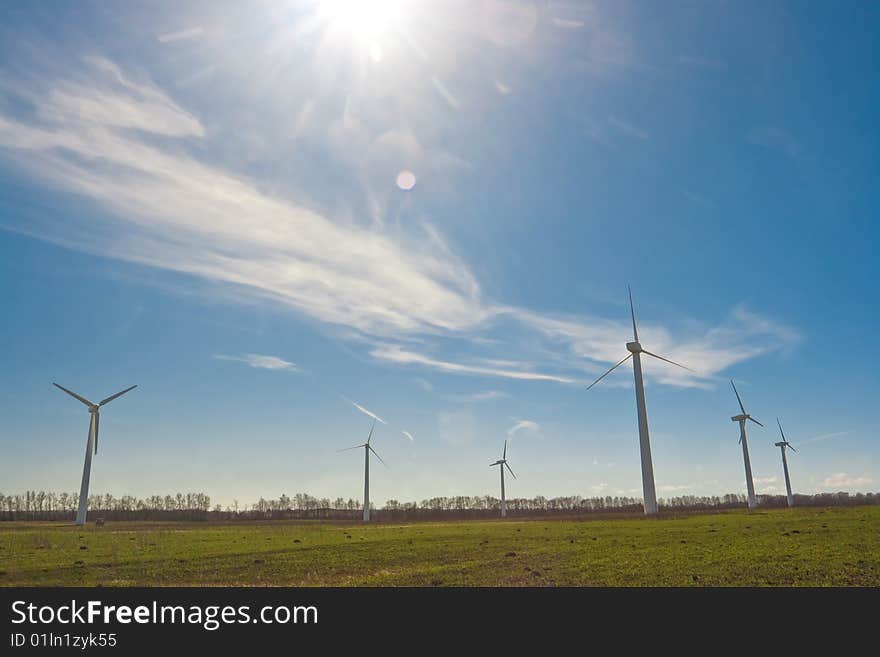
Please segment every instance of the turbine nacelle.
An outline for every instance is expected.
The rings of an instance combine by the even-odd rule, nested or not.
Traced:
[[[735,422],[742,422],[751,419],[751,416],[747,414],[741,414],[739,415],[733,416],[732,415],[731,420]]]
[[[626,349],[633,354],[641,353],[644,351],[641,345],[638,341],[634,341],[626,344]]]

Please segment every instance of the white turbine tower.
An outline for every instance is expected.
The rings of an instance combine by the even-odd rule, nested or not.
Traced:
[[[90,414],[90,421],[88,437],[85,454],[85,459],[76,521],[76,525],[84,525],[86,521],[91,464],[93,451],[97,455],[99,427],[99,408],[137,387],[136,385],[108,397],[96,404],[81,396],[53,382],[55,386],[87,406]]]
[[[631,291],[628,287],[633,329],[634,340],[626,344],[626,348],[630,353],[601,376],[589,386],[588,390],[629,359],[633,358],[633,364],[640,444],[641,460],[645,514],[649,515],[656,514],[658,510],[649,437],[649,433],[640,356],[642,353],[690,371],[690,368],[643,349],[639,341]]]
[[[762,427],[765,426],[747,413],[732,379],[731,384],[736,395],[741,411],[741,415],[732,416],[731,420],[739,423],[740,431],[740,442],[742,446],[748,496],[748,505],[749,509],[757,507],[757,502],[755,494],[747,442],[746,425],[746,421],[751,421]]]
[[[366,443],[352,447],[339,450],[339,452],[346,451],[363,447],[365,452],[364,496],[363,522],[370,522],[369,482],[369,457],[371,450],[384,465],[387,465],[369,443],[371,439],[375,425],[376,420],[374,420]]]
[[[489,467],[499,466],[500,470],[501,484],[501,516],[506,517],[505,477],[504,470],[505,466],[512,476],[516,478],[506,459],[506,454],[507,440],[504,441],[503,455],[501,459],[491,464]]]
[[[796,452],[797,451],[786,439],[778,417],[777,422],[783,440],[775,443],[775,446],[780,447],[781,451],[787,495],[787,502],[789,507],[794,507],[794,501],[791,487],[786,455],[786,448],[789,448]]]

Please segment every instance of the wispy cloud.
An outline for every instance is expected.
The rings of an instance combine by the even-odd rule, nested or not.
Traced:
[[[687,490],[692,490],[698,485],[694,484],[681,484],[677,485],[669,484],[658,484],[656,489],[662,492],[677,492]]]
[[[784,155],[789,158],[795,160],[803,153],[803,148],[797,139],[787,130],[776,126],[768,125],[752,128],[748,133],[747,138],[749,142],[755,144]]]
[[[342,396],[343,399],[348,402],[358,410],[362,413],[373,419],[378,421],[383,424],[388,424],[384,419],[379,416],[363,406],[346,397]]]
[[[212,358],[216,360],[243,362],[253,368],[273,370],[298,371],[297,366],[293,363],[276,356],[249,353],[237,356],[218,354],[213,355]]]
[[[373,334],[464,329],[479,324],[488,313],[479,300],[479,288],[467,268],[454,254],[420,247],[417,240],[401,242],[357,224],[334,220],[297,202],[265,193],[244,178],[186,156],[186,142],[175,145],[149,137],[157,135],[197,140],[206,134],[200,122],[147,79],[135,81],[108,60],[92,58],[76,73],[50,84],[47,93],[21,85],[18,95],[36,111],[24,121],[0,115],[0,147],[38,178],[96,201],[108,210],[100,231],[83,232],[61,224],[46,227],[18,226],[19,230],[33,234],[46,233],[63,245],[249,288],[253,294],[291,306],[315,318]]]
[[[512,438],[520,431],[531,431],[535,432],[540,431],[540,425],[536,422],[527,419],[523,419],[515,422],[507,431],[507,435]]]
[[[840,439],[848,435],[849,431],[841,431],[822,434],[806,439],[797,443],[799,446],[817,442]]]
[[[403,430],[405,431],[401,431],[402,435],[406,438],[411,442],[414,442],[414,438],[410,432]]]
[[[628,136],[645,141],[650,140],[650,135],[644,130],[616,116],[612,115],[608,117],[608,123],[615,128]]]
[[[162,43],[166,43],[195,38],[204,35],[204,29],[200,26],[194,27],[177,31],[163,34],[157,36],[157,40]]]
[[[582,28],[584,26],[584,22],[579,20],[566,19],[564,18],[553,16],[552,21],[553,25],[559,28],[564,29],[568,29],[573,30]]]
[[[487,390],[461,395],[456,395],[451,397],[454,401],[469,402],[483,402],[502,398],[508,396],[507,393],[496,390]]]
[[[434,388],[433,384],[427,380],[419,377],[414,377],[413,381],[426,392],[433,392]]]
[[[679,65],[690,68],[704,70],[722,70],[726,68],[726,63],[720,60],[700,56],[688,55],[679,55],[676,60]]]
[[[145,75],[127,72],[109,60],[92,57],[69,63],[54,77],[26,76],[5,81],[5,89],[16,101],[0,108],[0,152],[42,183],[89,198],[97,208],[87,219],[66,221],[53,217],[26,221],[13,215],[0,218],[2,226],[71,248],[207,279],[250,300],[265,300],[334,326],[372,345],[371,356],[381,361],[467,375],[568,384],[582,383],[604,363],[617,361],[627,332],[625,322],[592,316],[555,317],[486,300],[469,267],[431,224],[424,222],[410,232],[363,224],[300,199],[294,192],[270,192],[247,177],[207,161],[214,134]],[[738,306],[727,321],[716,327],[672,333],[669,329],[647,321],[643,330],[648,348],[698,369],[698,377],[664,365],[646,364],[647,377],[655,382],[683,386],[710,385],[712,376],[729,365],[795,344],[797,333]],[[391,131],[376,139],[406,160],[424,150],[411,137]],[[437,351],[458,339],[485,352],[458,358]],[[610,124],[641,139],[647,133],[613,116]],[[353,122],[341,123],[336,135],[344,145]]]
[[[845,472],[838,472],[831,475],[822,481],[822,485],[828,487],[841,490],[844,489],[863,488],[873,484],[873,479],[865,475],[859,476],[851,475]]]
[[[701,195],[691,191],[687,190],[683,190],[682,194],[690,201],[696,204],[705,208],[710,208],[714,207],[714,203],[707,198]]]
[[[543,381],[554,381],[560,383],[574,383],[572,379],[566,377],[527,371],[497,368],[438,360],[403,348],[397,345],[385,345],[371,350],[371,355],[378,359],[401,364],[414,364],[421,365],[445,372],[499,377],[524,380]]]
[[[643,367],[648,377],[660,383],[682,387],[712,387],[715,375],[734,364],[774,351],[785,351],[797,345],[801,338],[798,332],[784,325],[757,315],[741,305],[735,307],[721,323],[714,326],[689,325],[688,333],[675,338],[667,328],[647,321],[639,321],[640,340],[646,349],[692,368],[694,373],[648,358],[643,360]],[[548,338],[562,344],[568,352],[565,356],[571,362],[573,357],[612,365],[626,355],[621,343],[631,334],[632,328],[626,321],[614,321],[600,318],[566,317],[550,317],[516,310],[519,320],[545,333]]]

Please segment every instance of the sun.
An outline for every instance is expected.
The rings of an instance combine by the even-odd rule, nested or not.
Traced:
[[[318,7],[318,16],[321,21],[330,28],[347,34],[362,41],[369,46],[377,45],[385,34],[394,26],[400,15],[401,0],[320,0]]]

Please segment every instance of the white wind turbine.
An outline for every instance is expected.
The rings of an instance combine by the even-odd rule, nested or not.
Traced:
[[[363,444],[339,450],[339,452],[346,451],[363,447],[365,450],[365,464],[364,487],[364,498],[363,521],[368,523],[370,519],[369,484],[369,456],[371,451],[387,468],[387,465],[372,447],[370,442],[375,426],[376,419],[374,419],[367,441]]]
[[[732,379],[731,384],[736,395],[741,411],[741,415],[732,416],[731,420],[739,423],[740,431],[740,442],[742,446],[748,496],[748,507],[753,508],[757,507],[757,502],[754,487],[747,442],[746,425],[746,421],[751,421],[762,427],[765,426],[755,419],[746,412],[745,408]]]
[[[81,396],[53,382],[55,386],[87,406],[91,417],[85,455],[85,459],[76,521],[76,525],[84,525],[86,521],[91,464],[93,451],[97,454],[99,428],[99,408],[137,387],[136,385],[108,397],[96,404]]]
[[[777,423],[783,440],[775,443],[775,446],[780,447],[781,451],[787,495],[787,502],[789,507],[794,507],[794,501],[791,487],[786,455],[786,448],[789,448],[796,452],[797,450],[786,440],[779,418],[777,418]]]
[[[504,445],[502,458],[494,463],[490,465],[490,467],[499,466],[501,479],[501,516],[505,517],[506,515],[505,479],[504,470],[505,466],[514,478],[516,478],[506,459],[506,454],[507,440],[505,440]]]
[[[589,386],[588,390],[629,359],[633,358],[633,363],[640,444],[644,505],[645,514],[649,515],[656,514],[658,510],[649,437],[649,433],[640,356],[643,353],[689,371],[694,371],[689,368],[663,357],[643,349],[639,341],[631,291],[628,286],[632,320],[634,340],[626,344],[626,348],[630,353],[601,376]]]

